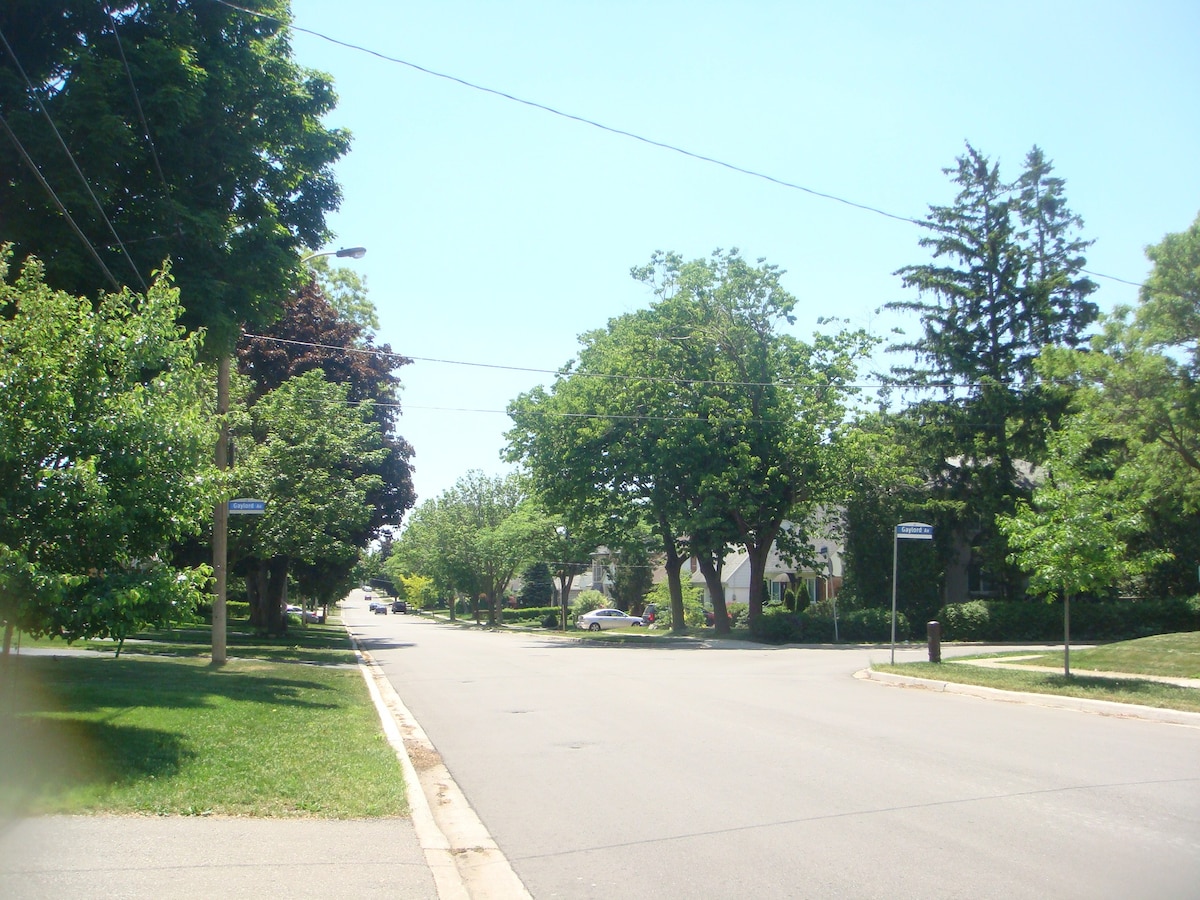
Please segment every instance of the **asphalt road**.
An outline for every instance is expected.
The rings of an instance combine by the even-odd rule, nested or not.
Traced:
[[[1200,728],[885,686],[851,677],[873,659],[886,662],[888,650],[733,647],[683,648],[600,646],[550,637],[465,630],[412,616],[374,616],[352,603],[344,617],[379,663],[534,898],[908,898],[1195,898],[1200,896]],[[913,650],[896,659],[922,658]]]

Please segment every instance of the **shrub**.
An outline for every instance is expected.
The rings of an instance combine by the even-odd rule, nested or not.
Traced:
[[[553,615],[556,622],[558,611],[556,607],[544,607],[514,608],[506,607],[504,611],[504,622],[511,623],[541,622],[547,615]]]
[[[572,621],[589,612],[599,609],[607,608],[610,600],[597,590],[586,590],[581,592],[570,606],[570,616]]]
[[[892,616],[890,608],[870,608],[849,611],[839,616],[839,635],[842,640],[851,642],[874,643],[891,641]],[[906,637],[909,633],[909,622],[904,613],[898,611],[896,619],[896,633],[898,638]]]
[[[751,629],[752,636],[758,640],[767,643],[789,643],[798,642],[802,639],[803,625],[802,617],[781,607],[763,609],[762,614]]]
[[[1200,630],[1200,598],[1174,598],[1126,600],[1108,600],[1074,599],[1071,604],[1071,640],[1092,641],[1110,641],[1131,639],[1150,635]],[[944,639],[964,641],[1060,641],[1063,636],[1063,607],[1061,601],[1049,602],[1038,600],[974,600],[942,607],[938,616]]]
[[[706,623],[703,601],[703,589],[696,585],[691,585],[685,581],[682,585],[685,625],[694,628],[704,627]],[[671,603],[668,583],[664,581],[655,585],[645,597],[645,604],[654,603],[657,609],[656,624],[663,627],[671,627],[672,623]]]
[[[732,628],[747,627],[749,618],[749,605],[745,603],[730,603],[726,606]]]

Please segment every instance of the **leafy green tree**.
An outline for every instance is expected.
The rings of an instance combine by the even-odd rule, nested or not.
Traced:
[[[209,348],[228,350],[243,322],[253,329],[276,318],[287,289],[298,277],[302,248],[323,246],[329,235],[324,216],[341,202],[332,166],[349,148],[349,135],[322,123],[336,103],[330,78],[295,64],[284,24],[291,19],[287,0],[247,0],[235,6],[191,0],[100,0],[11,0],[0,8],[0,30],[17,55],[0,54],[0,114],[87,238],[80,240],[34,177],[0,179],[0,221],[19,258],[33,253],[45,261],[48,283],[73,294],[90,296],[115,282],[141,288],[168,257],[184,303],[187,328],[207,327]],[[12,140],[0,141],[0,171],[27,172],[26,163]],[[85,186],[60,144],[59,134],[88,182]]]
[[[1200,217],[1187,231],[1169,235],[1146,251],[1155,266],[1141,290],[1137,308],[1118,307],[1106,320],[1102,332],[1091,340],[1090,352],[1048,351],[1040,363],[1046,377],[1076,383],[1074,427],[1085,431],[1097,446],[1120,449],[1121,461],[1117,470],[1143,511],[1145,529],[1137,547],[1174,550],[1175,560],[1163,563],[1153,574],[1153,582],[1162,592],[1193,590],[1200,514],[1200,353]]]
[[[238,351],[239,371],[254,380],[249,402],[253,403],[291,378],[315,369],[323,372],[327,380],[346,385],[349,402],[371,401],[370,409],[381,430],[388,453],[380,458],[373,457],[356,462],[356,472],[378,475],[378,485],[369,498],[372,518],[357,541],[364,547],[387,528],[397,526],[416,500],[411,477],[412,446],[396,433],[400,414],[398,367],[412,361],[391,351],[390,345],[377,346],[362,326],[339,311],[327,299],[315,278],[289,298],[282,318],[256,335],[248,336]]]
[[[180,568],[171,564],[170,545],[198,532],[217,486],[208,460],[214,435],[203,405],[206,393],[196,359],[199,338],[182,335],[178,294],[165,272],[142,298],[127,291],[101,297],[98,304],[47,287],[40,263],[29,259],[15,280],[8,280],[9,251],[0,252],[0,527],[0,618],[5,622],[5,652],[15,627],[39,636],[123,638],[138,627],[185,621],[192,613],[208,575],[206,567]]]
[[[777,324],[788,320],[795,301],[781,286],[779,269],[761,262],[751,266],[733,249],[685,264],[677,254],[656,254],[648,266],[633,269],[633,276],[652,287],[657,298],[651,309],[613,319],[606,330],[587,333],[576,363],[564,370],[550,392],[537,388],[509,405],[515,427],[509,433],[511,456],[525,461],[552,508],[589,509],[587,517],[628,531],[638,519],[648,522],[661,543],[676,628],[684,624],[681,567],[690,553],[718,561],[732,541],[744,544],[751,559],[751,617],[761,612],[763,578],[768,554],[775,542],[798,554],[805,543],[804,522],[821,505],[837,500],[842,460],[839,433],[856,357],[870,344],[863,334],[818,335],[810,345],[776,332]],[[729,629],[722,598],[717,596],[718,628]],[[783,529],[788,519],[799,527]]]
[[[1084,431],[1068,427],[1053,436],[1046,480],[1034,492],[1032,503],[1019,500],[1014,514],[998,516],[997,525],[1013,547],[1013,562],[1030,574],[1029,590],[1039,595],[1062,596],[1064,604],[1064,674],[1070,676],[1070,602],[1073,596],[1109,588],[1133,573],[1142,571],[1162,558],[1160,551],[1137,556],[1128,545],[1128,538],[1143,529],[1140,512],[1124,492],[1114,490],[1110,480],[1113,470],[1112,462],[1099,453]]]
[[[385,571],[393,580],[414,574],[430,579],[432,593],[436,600],[446,602],[453,619],[455,614],[455,597],[456,589],[450,554],[451,532],[449,514],[444,514],[442,498],[435,498],[421,503],[409,516],[403,531],[393,545],[393,551],[384,564]]]
[[[914,363],[893,368],[893,376],[908,389],[941,393],[941,398],[921,400],[912,410],[926,425],[920,436],[942,461],[935,475],[941,499],[957,504],[961,511],[953,529],[955,544],[948,556],[947,600],[964,599],[966,565],[974,552],[994,576],[1005,580],[1007,547],[991,526],[995,515],[1012,511],[1015,500],[1028,495],[1029,484],[1019,462],[1038,463],[1044,454],[1046,434],[1063,415],[1070,392],[1038,379],[1034,363],[1044,346],[1077,347],[1097,315],[1097,307],[1088,298],[1097,286],[1083,275],[1087,243],[1076,236],[1082,221],[1066,207],[1063,181],[1051,175],[1052,167],[1036,146],[1026,157],[1024,171],[1014,183],[1002,181],[998,165],[969,145],[954,167],[945,171],[960,188],[953,206],[932,206],[920,244],[930,249],[935,261],[899,269],[903,285],[918,292],[917,298],[888,304],[889,308],[917,313],[921,321],[921,336],[890,348],[913,353]]]
[[[418,508],[396,544],[396,565],[432,579],[444,592],[456,592],[469,598],[478,622],[482,603],[487,605],[490,625],[501,624],[503,593],[517,572],[528,563],[544,557],[548,525],[542,512],[529,498],[524,481],[520,475],[488,476],[474,469],[434,501],[427,501]]]
[[[243,495],[267,500],[267,513],[261,516],[243,516],[231,530],[231,546],[246,578],[253,626],[273,635],[285,632],[284,600],[288,574],[296,567],[316,581],[314,593],[323,599],[345,582],[359,557],[360,541],[373,516],[370,498],[379,488],[379,476],[370,471],[372,462],[377,462],[388,453],[369,401],[356,405],[347,403],[349,387],[327,381],[320,370],[313,370],[287,380],[252,406],[247,424],[236,435],[244,450],[233,477]]]

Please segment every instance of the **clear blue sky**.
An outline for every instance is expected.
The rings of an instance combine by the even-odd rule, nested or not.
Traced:
[[[1194,0],[1109,2],[757,2],[753,0],[623,0],[616,2],[341,0],[292,0],[295,25],[579,116],[856,202],[917,219],[955,194],[943,171],[970,141],[1014,177],[1034,143],[1053,160],[1092,246],[1088,269],[1137,282],[1148,273],[1143,247],[1191,224],[1200,209],[1200,4]],[[507,401],[551,376],[501,367],[554,370],[574,356],[577,335],[649,303],[649,294],[627,274],[659,248],[694,258],[731,245],[788,270],[783,283],[799,299],[796,334],[810,336],[820,316],[838,315],[879,332],[918,324],[875,310],[902,295],[895,269],[927,260],[917,227],[659,149],[297,32],[292,44],[299,63],[332,74],[341,100],[330,122],[353,131],[353,149],[337,168],[345,202],[331,221],[341,245],[367,245],[369,254],[354,267],[365,276],[382,322],[378,340],[422,361],[404,368],[402,434],[416,447],[415,482],[421,501],[435,497],[469,469],[501,473]],[[1136,302],[1136,288],[1099,278],[1101,307]]]

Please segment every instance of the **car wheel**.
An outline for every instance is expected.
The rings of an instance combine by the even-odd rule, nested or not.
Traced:
[[[589,631],[598,631],[602,629],[599,623],[594,622],[589,624]]]

